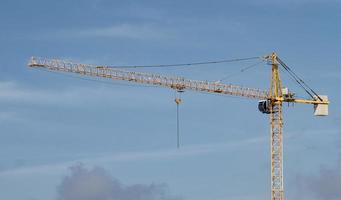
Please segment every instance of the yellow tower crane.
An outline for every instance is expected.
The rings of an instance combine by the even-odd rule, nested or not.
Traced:
[[[328,115],[328,108],[329,102],[327,96],[319,95],[315,92],[300,78],[278,57],[276,53],[261,57],[269,62],[272,66],[270,87],[269,91],[233,85],[225,84],[218,82],[214,82],[191,80],[180,77],[171,77],[152,74],[124,70],[108,66],[100,66],[85,64],[79,64],[56,59],[49,59],[32,57],[28,65],[34,68],[45,68],[49,70],[68,72],[83,75],[100,77],[104,78],[134,82],[140,84],[147,84],[170,88],[179,91],[190,90],[211,93],[217,93],[225,95],[240,96],[259,100],[258,105],[259,111],[270,115],[271,137],[271,200],[284,200],[283,167],[283,127],[282,106],[283,102],[310,104],[314,105],[314,114],[317,116],[324,116]],[[279,67],[279,63],[289,73],[296,82],[302,86],[311,97],[311,99],[297,99],[294,94],[289,92],[287,88],[282,88],[282,82],[280,78]],[[178,106],[181,102],[181,99],[177,97],[175,101]]]

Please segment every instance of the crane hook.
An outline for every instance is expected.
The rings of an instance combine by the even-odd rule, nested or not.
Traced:
[[[176,109],[176,113],[177,117],[176,116],[177,124],[177,147],[179,150],[180,146],[180,125],[179,120],[180,122],[179,117],[179,105],[182,103],[181,94],[183,92],[185,91],[181,90],[177,90],[175,96]]]

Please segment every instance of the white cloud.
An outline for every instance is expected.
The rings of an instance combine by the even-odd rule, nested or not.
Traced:
[[[138,161],[159,160],[176,159],[184,157],[189,157],[202,155],[219,152],[222,152],[243,146],[248,146],[254,144],[265,143],[263,142],[269,141],[264,137],[259,138],[253,138],[240,141],[232,141],[228,143],[197,145],[188,146],[177,149],[167,149],[154,151],[136,152],[123,152],[114,154],[110,154],[94,155],[90,157],[73,161],[64,162],[60,163],[43,165],[27,167],[12,169],[0,172],[0,176],[18,176],[27,174],[31,174],[40,173],[38,174],[60,173],[76,162],[96,165],[99,164],[109,164],[117,162],[131,162]]]
[[[340,165],[335,165],[337,166],[326,168],[321,166],[320,172],[315,175],[298,175],[296,179],[296,198],[306,200],[304,199],[323,200],[337,200],[341,199],[341,174]]]
[[[287,1],[279,0],[261,0],[259,1],[250,1],[254,4],[258,4],[262,5],[265,4],[269,5],[273,4],[284,5],[304,5],[314,3],[324,3],[322,4],[331,3],[341,3],[341,0],[285,0]]]
[[[172,33],[170,31],[166,31],[165,29],[155,25],[151,24],[120,24],[106,27],[95,27],[82,29],[70,30],[63,30],[58,32],[58,36],[69,38],[75,38],[73,37],[80,38],[117,38],[136,39],[141,40],[146,39],[150,40],[151,39],[163,39],[171,37]]]
[[[84,99],[91,100],[96,100],[98,95],[103,95],[108,94],[102,90],[106,88],[91,88],[71,86],[63,89],[43,89],[30,87],[26,87],[15,82],[0,82],[0,91],[1,89],[0,97],[0,101],[18,102],[22,102],[43,105],[51,105],[55,104],[62,105],[78,105],[84,101]]]
[[[182,198],[173,196],[168,193],[168,188],[166,184],[155,184],[145,185],[141,184],[127,185],[129,186],[124,185],[119,181],[110,175],[105,169],[98,167],[91,169],[87,169],[82,165],[76,165],[71,167],[71,175],[64,177],[61,183],[58,187],[58,200],[107,200],[111,199],[128,200],[178,200]]]
[[[207,144],[186,146],[179,149],[163,149],[154,151],[134,152],[107,153],[92,155],[86,158],[70,161],[52,164],[41,165],[12,169],[0,172],[0,176],[14,176],[18,175],[40,173],[44,174],[55,173],[59,173],[63,171],[74,164],[75,162],[95,165],[100,164],[104,165],[108,164],[112,164],[118,162],[133,162],[140,161],[161,160],[178,159],[184,157],[190,157],[220,152],[224,152],[228,151],[245,146],[257,145],[269,142],[267,137],[259,137],[257,138],[251,138],[243,140],[227,142],[228,143],[221,143]],[[306,131],[304,134],[311,136],[311,134],[326,134],[326,132],[332,134],[336,134],[337,131],[333,130],[316,131],[310,130],[312,131]],[[294,132],[286,133],[287,139],[296,139],[291,136],[298,134]]]
[[[0,111],[0,121],[5,121],[14,119],[18,119],[16,118],[18,117],[15,112]]]

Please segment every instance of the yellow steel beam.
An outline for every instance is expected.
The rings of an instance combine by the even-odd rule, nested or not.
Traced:
[[[309,104],[322,104],[327,105],[331,102],[327,101],[321,101],[317,99],[318,100],[314,100],[300,99],[293,99],[295,98],[291,99],[292,98],[288,99],[282,97],[279,97],[275,98],[270,98],[270,100],[272,100],[280,102],[290,102],[294,103]]]
[[[312,100],[298,99],[294,99],[292,102],[296,103],[309,104],[324,104],[328,105],[329,103],[329,101]],[[288,101],[286,102],[290,102],[291,101]]]

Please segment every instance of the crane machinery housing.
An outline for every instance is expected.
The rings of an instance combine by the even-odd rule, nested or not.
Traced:
[[[328,108],[329,102],[327,96],[319,95],[313,90],[296,74],[278,57],[275,52],[259,58],[268,61],[271,65],[271,77],[269,90],[264,90],[214,82],[185,79],[181,77],[171,77],[132,71],[128,71],[109,66],[100,66],[85,64],[79,64],[57,59],[51,59],[32,57],[28,65],[34,68],[44,68],[49,70],[67,72],[90,76],[100,77],[110,79],[134,82],[138,84],[144,84],[153,85],[170,88],[179,91],[190,90],[211,93],[217,93],[225,95],[239,96],[258,100],[258,107],[261,112],[269,115],[270,123],[271,173],[271,200],[284,200],[283,151],[283,125],[282,106],[283,102],[306,104],[312,104],[314,107],[314,115],[319,116],[324,116],[328,115]],[[286,88],[283,88],[279,70],[279,66],[282,66],[303,89],[310,95],[311,99],[302,99],[298,98]],[[177,105],[181,103],[181,98],[176,98]]]

